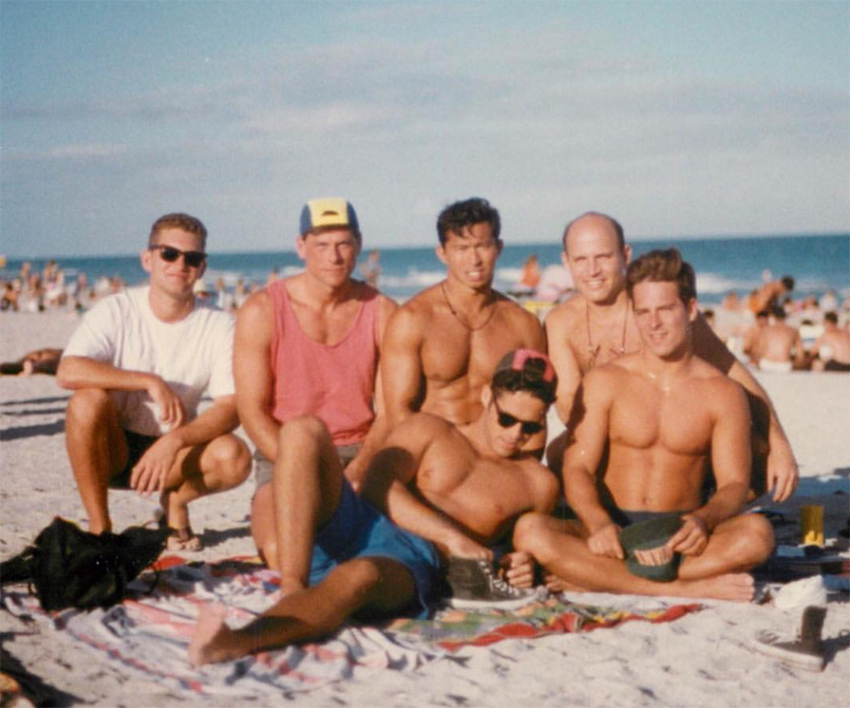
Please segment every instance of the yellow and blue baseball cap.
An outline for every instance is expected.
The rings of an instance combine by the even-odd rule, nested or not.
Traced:
[[[359,236],[360,230],[356,213],[352,205],[347,200],[340,198],[321,198],[308,201],[304,206],[301,213],[299,232],[302,236],[318,228],[333,227],[349,228]]]

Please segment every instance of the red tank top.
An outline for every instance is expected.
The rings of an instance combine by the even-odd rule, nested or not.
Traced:
[[[323,420],[331,433],[335,445],[351,445],[363,440],[375,417],[372,402],[377,366],[378,318],[379,301],[378,292],[365,284],[360,285],[361,305],[350,330],[338,343],[331,345],[320,344],[304,333],[292,309],[284,280],[279,280],[266,287],[272,302],[275,320],[275,332],[271,354],[274,383],[273,417],[282,424],[298,415],[311,414]]]

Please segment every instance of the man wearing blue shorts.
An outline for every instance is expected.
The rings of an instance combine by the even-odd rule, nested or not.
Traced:
[[[242,629],[232,630],[224,622],[225,608],[213,604],[202,608],[189,651],[189,659],[196,665],[231,660],[254,652],[326,636],[336,630],[352,615],[375,617],[424,612],[441,567],[434,545],[398,527],[354,492],[337,459],[325,460],[327,450],[333,450],[326,427],[317,418],[305,417],[290,429],[287,445],[282,448],[275,471],[276,482],[288,491],[286,508],[281,516],[288,532],[282,535],[281,598],[275,605]]]

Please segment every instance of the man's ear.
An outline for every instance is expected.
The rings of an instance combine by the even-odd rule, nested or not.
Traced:
[[[696,320],[699,314],[699,307],[696,298],[691,298],[688,303],[686,307],[689,321],[692,323]]]
[[[153,255],[153,251],[148,248],[140,253],[140,260],[142,267],[147,273],[151,273],[151,260]]]
[[[485,409],[489,407],[493,399],[493,394],[492,389],[490,384],[489,384],[482,387],[481,394],[481,403]]]
[[[296,239],[296,250],[297,254],[301,260],[305,260],[305,248],[306,244],[303,235],[299,235]]]
[[[438,244],[435,248],[435,252],[438,258],[444,265],[448,265],[444,247],[442,244]]]
[[[623,248],[624,260],[625,265],[627,265],[631,262],[632,254],[632,250],[630,245],[625,244]]]
[[[566,267],[569,271],[569,259],[567,254],[566,251],[562,250],[560,254],[561,261],[564,267]]]

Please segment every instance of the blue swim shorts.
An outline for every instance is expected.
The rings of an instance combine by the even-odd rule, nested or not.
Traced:
[[[310,586],[317,584],[336,566],[351,559],[361,557],[383,557],[398,561],[409,570],[415,582],[417,598],[416,607],[411,607],[411,613],[424,618],[428,613],[428,601],[439,582],[440,574],[440,560],[433,544],[397,526],[388,518],[355,493],[347,479],[343,481],[341,499],[336,511],[329,521],[316,532],[310,574]]]

